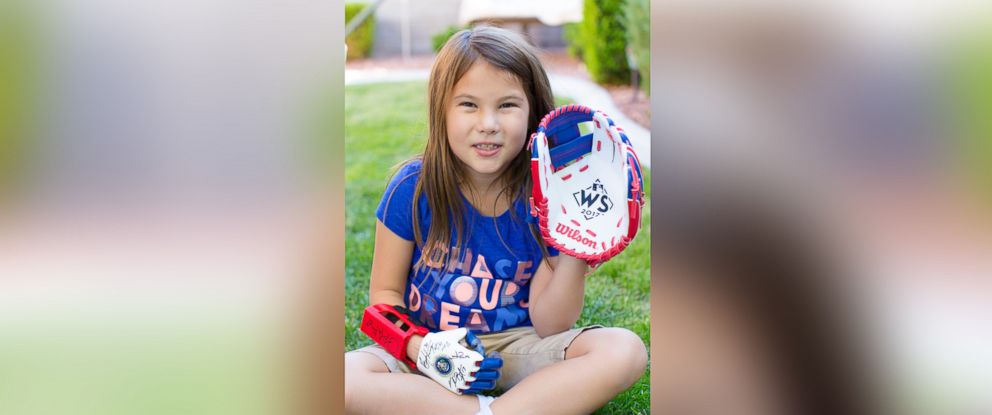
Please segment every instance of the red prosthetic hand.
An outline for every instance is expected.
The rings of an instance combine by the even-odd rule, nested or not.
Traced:
[[[411,368],[417,368],[417,363],[407,357],[407,346],[413,335],[427,336],[429,330],[412,322],[405,308],[386,304],[376,304],[366,307],[360,329],[368,336],[392,355],[405,363]]]

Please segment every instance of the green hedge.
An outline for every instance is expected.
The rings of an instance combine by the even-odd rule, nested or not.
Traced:
[[[585,0],[582,21],[580,31],[583,58],[588,70],[596,82],[604,84],[627,84],[630,80],[630,71],[626,58],[627,32],[624,4],[625,0]]]
[[[451,36],[467,27],[455,26],[453,25],[448,27],[444,30],[432,36],[433,49],[435,53],[439,51],[444,45]]]
[[[567,45],[568,54],[576,59],[583,60],[583,52],[582,23],[568,23],[563,25],[563,37]]]
[[[368,57],[371,52],[373,44],[375,24],[373,14],[368,17],[359,27],[346,38],[346,43],[348,47],[347,58],[351,59]],[[345,6],[345,16],[346,24],[349,22],[365,8],[369,6],[367,3],[347,3]]]
[[[34,17],[22,2],[0,3],[0,200],[4,199],[6,194],[16,182],[25,165],[33,111],[37,95],[35,87],[36,59],[37,50],[41,45],[32,40]]]
[[[640,88],[648,95],[650,95],[650,9],[649,0],[627,0],[625,11],[626,11],[627,40],[635,58],[637,67],[640,77]]]
[[[947,55],[948,61],[947,70],[944,74],[944,81],[950,94],[948,114],[954,126],[956,152],[961,164],[973,188],[980,192],[988,206],[992,208],[992,115],[992,44],[992,28],[986,18],[981,25],[973,24],[965,29],[960,29],[962,33],[953,39]]]

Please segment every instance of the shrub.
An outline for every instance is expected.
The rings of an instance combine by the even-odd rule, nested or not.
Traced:
[[[37,37],[36,16],[25,6],[25,2],[0,3],[0,201],[5,200],[8,192],[13,190],[27,167],[26,159],[31,149],[29,136],[33,133],[35,111],[38,94],[36,74],[38,70],[38,50],[41,46]]]
[[[975,196],[983,199],[987,207],[992,207],[992,116],[992,62],[992,27],[984,19],[979,19],[980,24],[969,22],[952,38],[944,59],[941,74],[944,94],[941,99],[949,104],[945,117],[954,136],[953,143],[956,160],[970,187],[979,193]]]
[[[439,51],[444,45],[451,36],[466,28],[462,27],[453,25],[448,27],[444,30],[432,36],[433,49],[435,53]]]
[[[646,94],[650,95],[650,19],[649,0],[627,0],[625,11],[626,16],[625,18],[627,30],[627,42],[634,56],[639,74],[640,87]]]
[[[624,0],[585,0],[581,33],[584,62],[593,78],[596,82],[606,84],[624,84],[629,82],[630,74],[625,52],[627,41],[626,34],[624,4]]]
[[[583,48],[582,27],[581,23],[568,23],[563,25],[563,37],[567,45],[568,54],[574,58],[581,60],[583,59]]]
[[[347,59],[364,58],[370,55],[373,44],[375,24],[372,14],[367,19],[346,38],[346,43],[348,48],[347,55]],[[345,5],[345,19],[347,24],[365,8],[371,6],[364,3],[349,3]]]

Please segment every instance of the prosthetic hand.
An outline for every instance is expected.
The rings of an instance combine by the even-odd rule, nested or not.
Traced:
[[[405,309],[387,304],[377,304],[366,308],[361,325],[361,330],[393,356],[407,364],[411,368],[415,367],[422,373],[457,394],[468,393],[476,394],[494,388],[503,362],[497,353],[485,358],[485,352],[478,338],[464,328],[432,333],[426,328],[415,324]],[[411,361],[406,354],[407,346],[414,335],[424,336],[416,362]]]
[[[417,361],[417,367],[421,372],[453,392],[460,394],[464,393],[477,394],[485,390],[493,389],[499,376],[499,370],[502,366],[502,359],[497,352],[486,358],[485,353],[478,338],[465,328],[427,334],[423,339]]]

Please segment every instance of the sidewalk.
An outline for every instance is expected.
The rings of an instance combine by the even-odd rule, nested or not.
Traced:
[[[634,146],[642,165],[650,168],[650,146],[651,142],[650,131],[626,116],[614,102],[612,97],[608,91],[595,83],[576,76],[552,72],[549,77],[555,95],[570,97],[578,103],[602,111],[611,117],[617,125],[623,129]],[[353,85],[386,82],[426,81],[429,75],[429,68],[394,69],[374,68],[353,68],[345,70],[345,85]]]

